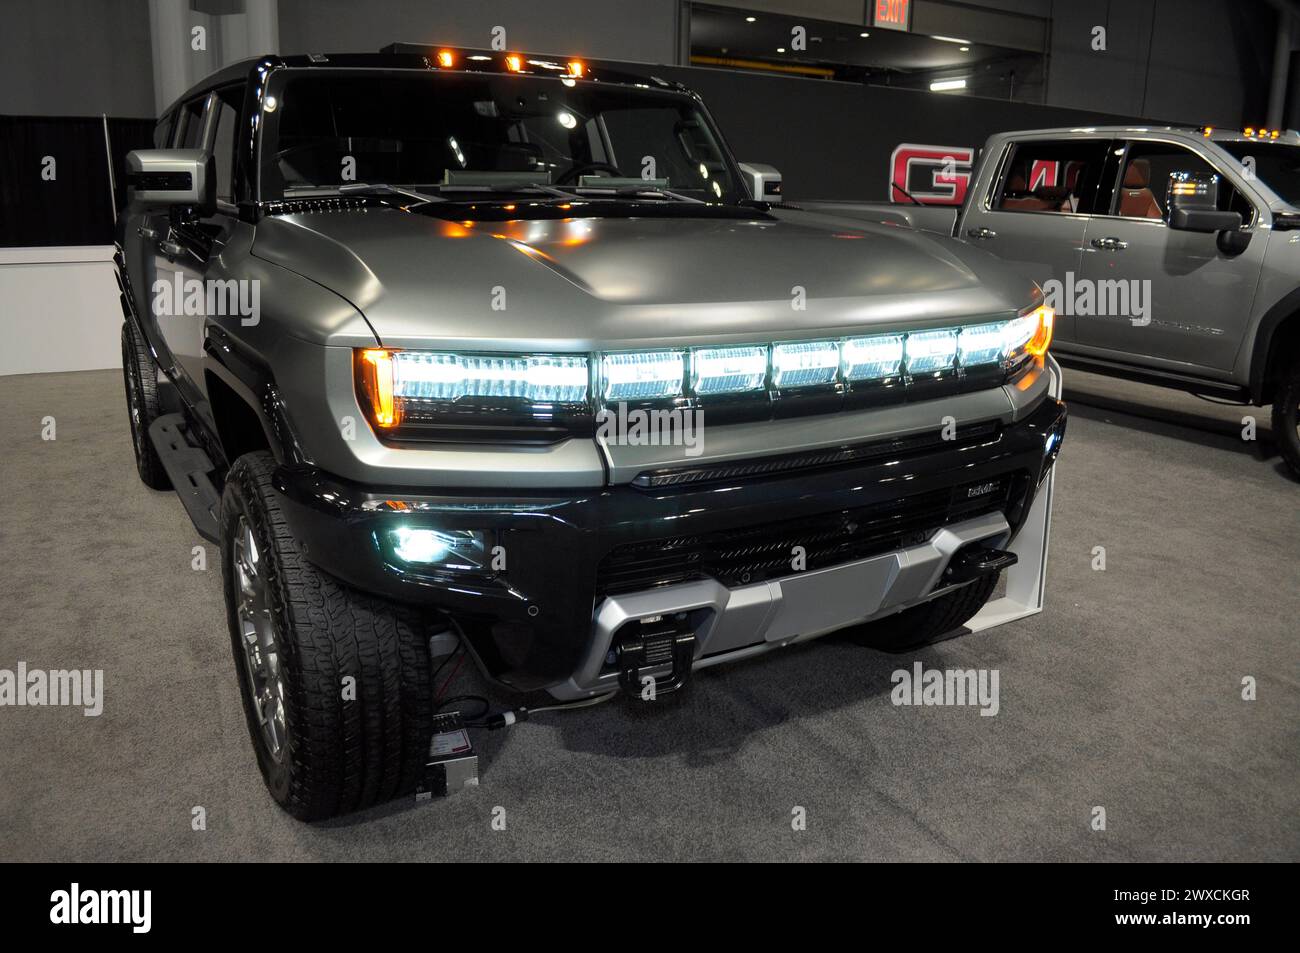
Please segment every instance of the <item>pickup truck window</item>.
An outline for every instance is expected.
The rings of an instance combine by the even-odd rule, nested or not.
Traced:
[[[1002,211],[1062,213],[1088,213],[1092,211],[1108,142],[1096,140],[1053,140],[1027,142],[1014,145],[1003,172],[1001,184],[992,207]]]
[[[1250,222],[1254,211],[1247,200],[1208,162],[1186,148],[1171,143],[1135,141],[1130,144],[1125,160],[1119,188],[1111,203],[1109,214],[1121,217],[1164,220],[1166,216],[1169,175],[1174,172],[1214,173],[1220,176],[1217,208],[1241,212],[1244,221]]]
[[[216,197],[218,201],[233,203],[232,174],[235,146],[235,134],[239,111],[245,87],[241,84],[217,90],[217,117],[212,149],[216,173]]]
[[[1300,206],[1300,146],[1256,142],[1224,142],[1219,145],[1245,166],[1249,165],[1254,175],[1285,201],[1294,206]]]
[[[207,98],[205,94],[184,104],[181,108],[178,120],[179,126],[176,148],[185,149],[196,149],[201,147],[204,108]]]
[[[747,197],[709,123],[691,97],[677,92],[541,77],[487,74],[344,75],[314,72],[287,77],[267,118],[261,149],[261,199],[270,200],[338,188],[350,181],[428,188],[445,183],[447,172],[521,173],[523,183],[579,185],[581,176],[660,180],[659,185],[687,197],[714,203],[736,204]]]

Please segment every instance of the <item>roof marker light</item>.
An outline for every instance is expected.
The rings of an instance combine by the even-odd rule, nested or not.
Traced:
[[[505,56],[505,63],[508,70],[514,72],[520,72],[522,69],[522,59],[519,55],[513,54]]]
[[[579,78],[583,76],[585,72],[585,64],[579,60],[573,60],[567,64],[569,74],[573,77]]]
[[[453,52],[449,50],[440,50],[437,55],[437,61],[439,66],[443,68],[450,68],[454,66],[455,62],[455,57]]]

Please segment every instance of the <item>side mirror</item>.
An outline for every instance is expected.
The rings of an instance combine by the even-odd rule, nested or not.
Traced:
[[[1239,229],[1243,222],[1240,213],[1233,211],[1220,211],[1213,209],[1181,209],[1171,208],[1168,223],[1172,229],[1209,233]]]
[[[782,178],[780,173],[774,166],[758,163],[747,163],[741,162],[740,168],[745,177],[746,185],[752,198],[756,201],[768,202],[778,204],[782,202]]]
[[[1244,220],[1239,212],[1218,210],[1219,175],[1211,173],[1174,172],[1169,175],[1168,192],[1168,225],[1171,229],[1205,233],[1218,233],[1216,244],[1223,253],[1231,255],[1241,254],[1249,244],[1251,233],[1240,231]]]
[[[192,207],[201,217],[215,212],[215,191],[216,187],[215,164],[213,156],[201,150],[155,149],[131,151],[127,156],[127,201],[129,206],[137,208]]]

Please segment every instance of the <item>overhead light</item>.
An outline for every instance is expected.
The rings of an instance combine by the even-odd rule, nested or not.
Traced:
[[[747,16],[745,19],[746,22],[751,23],[756,22],[756,17],[752,16]]]
[[[959,52],[968,52],[970,51],[970,47],[968,46],[963,46],[959,47]]]
[[[965,44],[969,45],[972,41],[965,39],[941,35],[931,35],[933,39],[941,41],[959,44]]]
[[[870,35],[870,33],[865,31],[858,34],[862,38],[868,38]]]
[[[949,91],[965,89],[967,84],[965,78],[957,79],[943,80],[931,82],[929,86],[930,91]]]
[[[780,47],[775,50],[779,53],[784,53],[786,52],[786,48],[782,47]]]
[[[576,118],[570,113],[566,111],[560,111],[557,116],[559,122],[565,129],[574,129],[577,124]]]

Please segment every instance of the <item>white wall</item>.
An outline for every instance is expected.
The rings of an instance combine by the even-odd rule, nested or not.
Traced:
[[[0,375],[82,370],[120,367],[120,331],[123,320],[112,258],[113,246],[73,246],[65,247],[0,249],[0,342]]]

